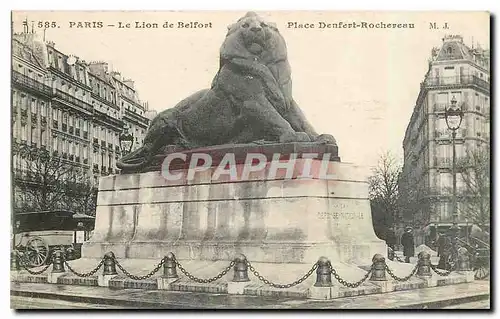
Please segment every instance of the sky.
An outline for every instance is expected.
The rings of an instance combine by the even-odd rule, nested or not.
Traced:
[[[291,65],[294,98],[317,131],[334,135],[339,146],[339,155],[343,161],[367,167],[376,166],[381,154],[388,151],[402,159],[402,140],[420,89],[420,84],[427,70],[432,47],[439,46],[445,34],[461,34],[467,45],[480,43],[483,48],[489,48],[489,15],[484,12],[394,12],[272,11],[258,13],[267,20],[276,23],[287,44],[289,61]],[[45,39],[55,42],[57,49],[67,54],[73,54],[88,62],[98,60],[109,62],[112,69],[135,81],[141,100],[149,102],[149,108],[160,111],[175,106],[178,102],[198,90],[208,88],[218,68],[218,54],[228,26],[246,13],[237,11],[177,12],[173,11],[151,12],[74,12],[13,12],[14,33],[22,31],[22,20],[34,21],[36,30],[41,36],[44,30],[38,28],[38,22],[55,22],[56,27],[45,29]],[[328,23],[372,22],[414,23],[415,29],[318,29],[320,21]],[[161,28],[166,21],[177,25],[178,21],[211,23],[211,28]],[[134,25],[135,21],[160,24],[158,29],[133,28],[118,28],[118,23]],[[103,22],[103,28],[78,28],[78,22]],[[316,24],[314,29],[288,28],[289,22]],[[429,29],[430,22],[435,22],[441,29]],[[445,22],[450,29],[442,29]]]

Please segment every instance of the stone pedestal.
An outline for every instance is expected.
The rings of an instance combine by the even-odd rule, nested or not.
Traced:
[[[371,264],[371,257],[377,253],[385,255],[387,251],[385,243],[377,238],[373,230],[366,177],[358,166],[334,161],[324,163],[320,160],[297,159],[291,173],[279,168],[276,175],[270,177],[271,163],[267,163],[264,169],[249,174],[248,178],[235,180],[227,175],[214,176],[215,167],[196,173],[193,179],[187,179],[187,169],[181,169],[170,173],[183,175],[178,181],[167,180],[161,171],[108,176],[100,178],[95,230],[90,240],[83,245],[82,254],[83,258],[99,258],[109,251],[113,251],[117,258],[144,258],[159,259],[172,251],[179,260],[233,260],[236,255],[244,254],[250,262],[291,263],[315,263],[320,256],[326,256],[331,260],[360,264]],[[242,176],[245,164],[237,164],[236,169],[238,176]],[[309,178],[302,178],[306,166],[311,166]],[[320,179],[323,164],[329,179]]]

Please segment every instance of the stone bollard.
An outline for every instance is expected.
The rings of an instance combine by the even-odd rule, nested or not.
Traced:
[[[176,265],[174,253],[170,252],[165,256],[163,267],[163,277],[166,278],[178,278],[178,276],[176,270]]]
[[[64,254],[61,250],[57,250],[52,253],[52,270],[47,276],[47,282],[57,284],[58,279],[60,276],[65,274],[64,259]]]
[[[179,277],[176,270],[177,265],[175,255],[170,251],[164,258],[163,271],[163,275],[157,278],[157,286],[159,290],[171,290],[171,284],[179,280]]]
[[[115,256],[113,252],[109,252],[104,255],[103,269],[103,273],[102,274],[98,276],[98,286],[107,287],[109,287],[109,282],[112,278],[118,274],[116,270]]]
[[[63,273],[65,272],[64,263],[64,259],[63,252],[60,250],[56,250],[52,255],[52,261],[53,265],[51,273]]]
[[[380,254],[375,254],[372,259],[372,272],[370,280],[373,281],[386,281],[386,266],[385,257]]]
[[[117,275],[115,260],[115,256],[113,252],[109,252],[105,254],[104,259],[104,263],[103,274],[104,276],[111,275]]]
[[[316,287],[331,287],[332,285],[332,277],[331,279],[332,272],[330,267],[331,265],[330,261],[325,257],[320,257],[317,263],[316,276],[317,274],[316,283],[313,285]]]
[[[418,254],[418,263],[417,276],[424,277],[430,277],[432,276],[431,269],[430,264],[431,266],[430,254],[424,251],[423,251]]]
[[[234,273],[233,280],[230,282],[228,282],[227,289],[228,294],[236,294],[240,295],[244,294],[245,287],[249,284],[250,280],[248,276],[248,266],[246,256],[240,253],[234,260],[234,267],[233,265]]]
[[[12,251],[11,254],[11,259],[10,270],[13,271],[18,271],[20,270],[20,266],[19,259],[17,251]]]
[[[332,299],[333,293],[336,297],[339,293],[339,287],[333,287],[332,282],[332,274],[331,263],[329,259],[323,256],[318,259],[317,263],[316,274],[316,281],[314,285],[309,288],[308,294],[308,298],[312,299],[325,300]]]
[[[248,269],[246,256],[242,254],[241,254],[234,259],[234,263],[235,263],[233,268],[234,270],[233,282],[246,282],[250,281],[248,277]]]

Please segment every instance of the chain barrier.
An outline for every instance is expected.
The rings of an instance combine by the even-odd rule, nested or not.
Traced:
[[[51,261],[39,271],[34,271],[29,268],[28,263],[24,258],[24,256],[20,255],[16,250],[16,254],[19,258],[19,265],[32,275],[39,275],[43,273],[49,268],[52,263],[52,261]]]
[[[442,276],[446,276],[450,275],[453,270],[453,268],[449,270],[442,271],[437,268],[437,266],[430,264],[431,269],[439,275]]]
[[[318,266],[317,261],[312,267],[307,273],[297,280],[289,284],[280,284],[274,283],[266,279],[252,266],[250,262],[247,261],[247,265],[251,272],[261,281],[266,284],[275,288],[289,288],[297,285],[301,283],[311,276]]]
[[[369,271],[365,274],[363,278],[356,282],[349,282],[340,277],[340,276],[330,263],[330,269],[332,274],[337,281],[341,284],[347,287],[352,288],[356,288],[366,281],[371,274],[373,270],[373,263]]]
[[[395,280],[400,282],[404,282],[409,280],[417,271],[419,266],[419,262],[417,262],[417,263],[413,269],[410,274],[405,277],[399,277],[393,273],[387,265],[385,267],[386,270],[389,275]]]
[[[95,268],[90,271],[86,273],[81,273],[73,269],[66,260],[64,257],[64,263],[69,270],[74,274],[79,277],[89,277],[93,275],[101,268],[104,263],[104,258],[102,259],[101,260]]]
[[[486,275],[480,276],[477,275],[477,270],[475,273],[475,279],[478,280],[482,280],[486,278],[490,275],[490,271],[488,268],[485,274]]]
[[[141,280],[148,279],[151,277],[160,270],[165,262],[165,258],[162,258],[160,262],[158,264],[152,271],[145,275],[141,276],[139,276],[133,275],[126,270],[119,262],[116,258],[114,258],[114,262],[123,273],[128,277],[134,280]],[[103,261],[104,263],[104,258]]]
[[[191,274],[185,269],[182,266],[175,258],[174,261],[177,266],[178,266],[182,273],[188,277],[190,279],[198,283],[210,283],[222,278],[222,277],[228,273],[235,264],[235,262],[231,261],[229,265],[217,275],[215,277],[204,279],[196,277]]]

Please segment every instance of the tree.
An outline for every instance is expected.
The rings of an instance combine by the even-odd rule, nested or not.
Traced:
[[[91,183],[89,176],[79,167],[73,163],[44,149],[38,149],[26,146],[13,153],[18,155],[19,168],[15,175],[14,184],[15,194],[14,205],[14,209],[18,211],[41,211],[63,209],[72,210],[76,212],[87,213],[92,212],[95,207],[95,188]]]
[[[401,172],[401,166],[390,152],[386,152],[380,157],[378,165],[373,170],[373,174],[369,179],[369,195],[371,206],[374,229],[378,237],[382,239],[387,239],[388,230],[393,230],[395,224],[399,217],[399,203],[398,199],[399,195],[398,178]]]
[[[466,157],[457,164],[457,169],[461,178],[463,187],[459,188],[460,192],[460,200],[462,204],[459,208],[459,212],[461,216],[465,216],[473,223],[479,225],[488,225],[490,221],[490,154],[489,149],[479,147],[471,151],[468,151]]]

